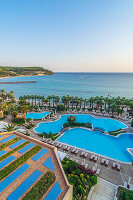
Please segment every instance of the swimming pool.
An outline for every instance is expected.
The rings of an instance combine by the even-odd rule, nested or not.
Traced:
[[[76,118],[77,122],[83,123],[87,123],[88,122],[93,124],[93,128],[98,127],[102,128],[103,129],[108,132],[109,131],[113,131],[121,128],[125,128],[128,127],[124,124],[116,120],[107,118],[94,118],[93,116],[86,114],[76,114],[78,115],[73,115],[77,117]],[[67,118],[71,115],[62,115],[60,119],[56,121],[52,122],[42,123],[39,124],[34,130],[39,133],[44,133],[42,132],[48,133],[50,132],[55,133],[60,132],[62,128],[62,126],[67,120]]]
[[[115,137],[108,135],[102,134],[101,132],[97,131],[93,131],[82,128],[74,128],[69,130],[68,130],[57,140],[64,143],[65,143],[93,152],[115,159],[117,159],[124,162],[131,162],[133,159],[133,158],[129,152],[128,153],[127,148],[133,148],[133,134],[122,134],[118,136],[120,137]]]
[[[36,113],[35,113],[31,112],[33,113],[28,113],[24,116],[27,118],[37,119],[41,119],[45,117],[46,115],[50,114],[50,112]]]

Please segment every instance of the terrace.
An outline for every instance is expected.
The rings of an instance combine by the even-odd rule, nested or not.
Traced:
[[[7,200],[15,199],[13,200],[22,199],[34,199],[34,195],[36,195],[37,199],[41,199],[45,200],[48,199],[52,200],[52,198],[59,200],[72,200],[72,186],[70,186],[67,180],[59,160],[57,156],[57,150],[56,148],[37,140],[17,132],[10,132],[8,133],[4,133],[4,135],[0,134],[0,162],[1,160],[0,167],[0,200],[9,199]]]

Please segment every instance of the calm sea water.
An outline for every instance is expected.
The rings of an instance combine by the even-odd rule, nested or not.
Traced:
[[[5,89],[8,93],[11,89],[12,90],[14,91],[17,98],[22,95],[29,95],[33,94],[42,95],[46,97],[53,94],[61,96],[69,94],[72,96],[77,96],[85,98],[90,98],[88,97],[100,95],[107,96],[111,93],[114,97],[117,96],[133,97],[133,73],[56,73],[55,75],[51,76],[38,76],[18,77],[2,79],[0,81],[32,81],[34,80],[38,82],[34,83],[18,84],[14,84],[4,85],[0,84],[0,89]]]

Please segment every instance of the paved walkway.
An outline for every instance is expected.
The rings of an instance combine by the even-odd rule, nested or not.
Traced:
[[[100,178],[99,177],[98,183],[95,187],[94,189],[91,197],[90,200],[114,200],[116,189],[116,185],[113,184]]]

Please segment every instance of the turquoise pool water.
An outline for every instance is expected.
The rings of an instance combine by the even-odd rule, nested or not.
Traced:
[[[125,128],[128,127],[124,124],[118,121],[113,119],[103,118],[94,118],[93,116],[85,114],[78,114],[73,116],[76,116],[77,122],[82,122],[86,123],[88,122],[92,123],[94,128],[96,127],[100,127],[104,129],[106,131],[113,131],[121,128]],[[62,115],[60,119],[56,121],[52,122],[44,123],[40,123],[35,129],[36,132],[41,133],[45,132],[48,133],[51,131],[52,133],[56,133],[61,131],[62,127],[62,126],[67,120],[67,118],[71,115]]]
[[[41,113],[28,113],[24,116],[27,118],[38,119],[42,119],[43,118],[48,114],[50,114],[50,112],[45,112]]]
[[[93,152],[115,159],[117,159],[124,162],[131,162],[133,159],[133,158],[129,152],[128,153],[127,148],[133,148],[133,134],[123,134],[118,137],[114,137],[109,135],[102,134],[102,133],[97,131],[93,131],[81,128],[74,128],[64,132],[66,133],[64,133],[58,140],[58,141],[65,143]]]

